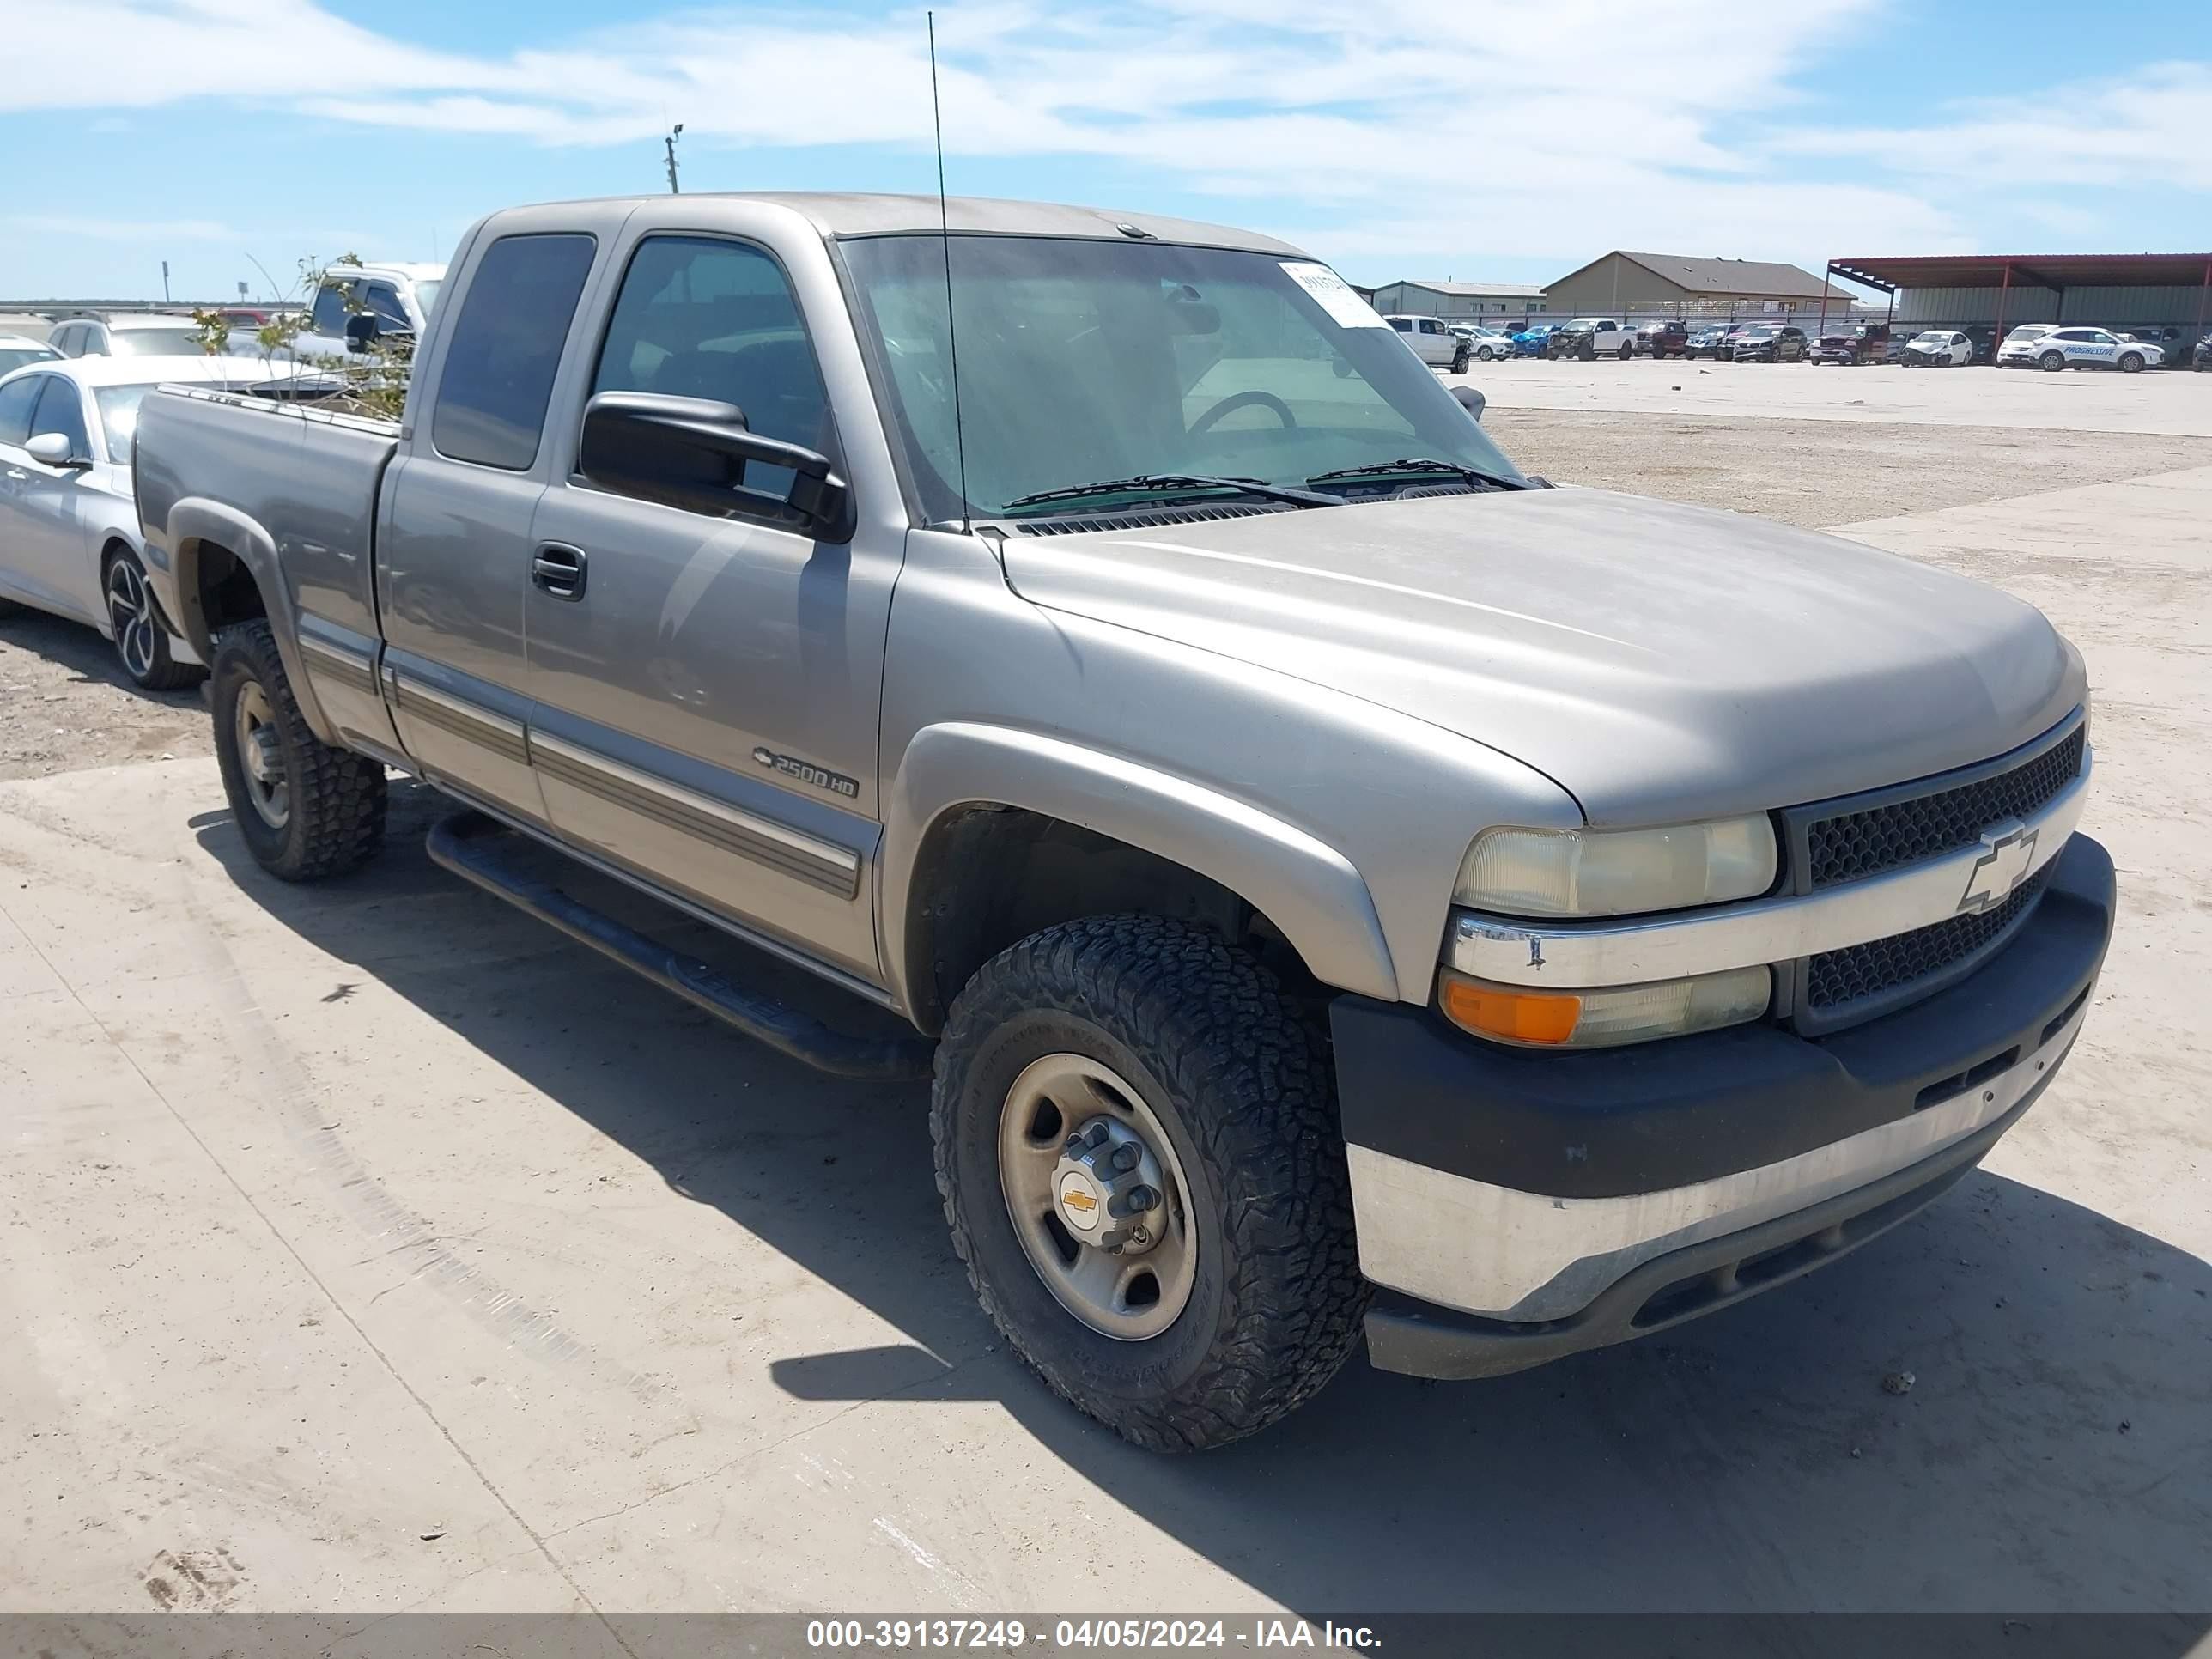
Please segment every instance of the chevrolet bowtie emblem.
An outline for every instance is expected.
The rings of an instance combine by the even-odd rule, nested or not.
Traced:
[[[1961,913],[1972,913],[1990,908],[2005,902],[2027,874],[2032,866],[2038,832],[2033,829],[2017,828],[2001,835],[1985,832],[1981,839],[1984,851],[1972,869],[1957,908]]]

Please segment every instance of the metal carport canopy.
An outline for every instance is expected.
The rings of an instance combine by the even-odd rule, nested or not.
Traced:
[[[1836,275],[1889,294],[1907,288],[1995,288],[2026,283],[2061,290],[2076,287],[2176,287],[2201,285],[2212,277],[2212,252],[2197,253],[1998,255],[1939,255],[1832,259],[1828,267]]]

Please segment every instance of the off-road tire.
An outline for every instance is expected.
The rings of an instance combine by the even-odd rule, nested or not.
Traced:
[[[1266,1429],[1319,1392],[1358,1344],[1369,1291],[1358,1270],[1346,1165],[1325,1044],[1257,961],[1201,928],[1138,914],[1094,917],[1054,927],[1022,939],[986,964],[955,1000],[938,1054],[931,1116],[938,1182],[952,1238],[983,1309],[1012,1346],[1056,1393],[1137,1444],[1162,1452],[1206,1449]],[[999,1120],[1012,1083],[1032,1060],[1061,1051],[1088,1054],[1129,1081],[1165,1127],[1184,1171],[1199,1256],[1188,1304],[1170,1327],[1145,1341],[1120,1340],[1097,1332],[1064,1310],[1029,1259],[1010,1219],[998,1164]]]
[[[1469,358],[1468,349],[1463,344],[1456,349],[1450,368],[1452,374],[1460,374],[1467,372]]]
[[[211,691],[216,753],[234,818],[258,864],[287,882],[311,882],[349,872],[368,860],[380,848],[386,826],[387,796],[384,767],[368,757],[325,744],[313,733],[299,708],[270,627],[257,619],[226,629],[213,656]],[[247,681],[258,683],[274,715],[289,797],[285,824],[280,830],[264,822],[250,797],[236,736],[235,702]]]

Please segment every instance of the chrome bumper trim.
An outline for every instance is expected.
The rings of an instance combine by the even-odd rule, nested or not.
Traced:
[[[1982,843],[1883,874],[1802,895],[1787,895],[1693,913],[1610,923],[1532,923],[1456,911],[1443,953],[1443,963],[1470,976],[1498,983],[1565,988],[1636,984],[1790,960],[1880,939],[1942,921],[1965,912],[1965,895],[1991,842],[2023,831],[2033,832],[2033,844],[2014,887],[2058,856],[2081,817],[2092,760],[2085,748],[2081,772],[2034,817],[1988,826]]]
[[[1577,1200],[1528,1193],[1454,1175],[1355,1144],[1347,1146],[1361,1269],[1374,1283],[1471,1314],[1518,1322],[1563,1318],[1578,1312],[1636,1267],[1659,1255],[1808,1208],[1902,1170],[2005,1115],[2055,1070],[2080,1032],[2087,1000],[2051,1039],[2008,1068],[1958,1095],[1907,1116],[1774,1164],[1690,1185],[1621,1197]]]

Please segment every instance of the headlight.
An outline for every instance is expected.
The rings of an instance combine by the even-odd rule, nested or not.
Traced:
[[[1582,1048],[1613,1046],[1711,1030],[1758,1018],[1765,1012],[1771,994],[1771,969],[1762,965],[1699,976],[1634,986],[1554,991],[1492,984],[1445,969],[1439,971],[1437,991],[1439,1009],[1455,1024],[1480,1036],[1517,1046]]]
[[[1758,816],[1657,829],[1614,831],[1492,829],[1476,838],[1462,861],[1453,894],[1455,903],[1496,914],[1530,916],[1604,916],[1674,909],[1759,896],[1772,885],[1778,869],[1777,842],[1768,818]]]

